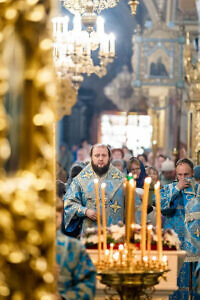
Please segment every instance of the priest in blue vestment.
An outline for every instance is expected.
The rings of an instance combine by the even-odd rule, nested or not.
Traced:
[[[189,159],[185,158],[178,161],[176,165],[176,171],[177,181],[165,186],[161,190],[161,205],[162,213],[165,217],[164,228],[172,228],[178,235],[181,242],[181,249],[186,251],[187,255],[178,277],[178,283],[179,289],[169,298],[172,300],[179,299],[188,300],[190,295],[192,295],[194,300],[200,299],[200,296],[195,293],[191,287],[189,288],[189,281],[191,282],[194,288],[196,279],[194,273],[197,263],[200,258],[200,185],[196,183],[193,177],[193,164]],[[189,278],[191,273],[191,278]]]
[[[91,149],[91,161],[79,174],[76,178],[74,178],[64,197],[64,207],[65,227],[68,235],[74,236],[78,236],[80,232],[84,232],[86,228],[96,226],[97,215],[96,208],[96,197],[94,185],[94,179],[98,179],[99,188],[100,206],[102,201],[101,186],[102,182],[106,184],[105,193],[105,202],[107,226],[112,224],[116,224],[120,221],[124,222],[124,191],[123,187],[124,179],[124,174],[121,172],[110,163],[111,157],[111,153],[108,146],[100,144],[96,144]]]
[[[62,198],[63,192],[63,184],[65,186],[63,182],[59,181],[57,184],[57,190],[56,213],[56,227],[57,231],[56,236],[56,249],[57,275],[57,293],[55,299],[59,300],[63,299],[72,300],[80,299],[85,300],[83,299],[93,300],[95,296],[96,284],[96,269],[91,260],[83,244],[77,239],[68,237],[61,232],[60,228],[63,212],[63,202]]]

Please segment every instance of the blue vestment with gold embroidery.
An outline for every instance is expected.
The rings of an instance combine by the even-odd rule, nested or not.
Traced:
[[[73,300],[80,299],[86,299],[90,300],[94,299],[96,286],[96,270],[84,246],[76,239],[67,237],[58,230],[56,237],[56,260],[59,267],[59,274],[57,284],[58,290],[63,299]]]
[[[112,224],[116,224],[120,221],[124,222],[124,192],[123,188],[124,178],[124,174],[114,167],[115,166],[110,165],[108,172],[103,176],[99,177],[95,174],[92,168],[91,164],[90,164],[80,172],[78,176],[74,178],[71,184],[64,197],[64,207],[65,229],[70,224],[77,221],[78,217],[83,219],[82,229],[83,233],[87,227],[96,226],[96,223],[85,216],[86,209],[91,209],[96,210],[96,198],[94,186],[94,179],[98,178],[99,182],[99,190],[100,204],[101,202],[101,184],[106,182],[105,194],[105,198],[106,216],[107,226],[110,226]]]
[[[177,182],[172,183],[163,187],[160,192],[161,198],[161,207],[162,213],[165,217],[164,228],[172,228],[178,235],[181,242],[181,249],[186,251],[187,255],[184,263],[179,274],[178,281],[179,290],[169,297],[172,300],[178,299],[182,299],[186,300],[189,299],[189,262],[193,262],[192,271],[194,276],[194,272],[195,266],[200,258],[200,185],[192,181],[190,186],[181,191],[176,188]],[[200,296],[193,292],[193,299],[200,299]],[[193,283],[195,282],[195,278],[193,275]]]

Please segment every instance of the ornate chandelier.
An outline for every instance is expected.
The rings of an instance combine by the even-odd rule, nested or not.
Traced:
[[[113,34],[106,34],[104,31],[104,21],[100,16],[97,19],[96,31],[88,32],[82,29],[80,14],[76,12],[74,17],[72,30],[67,29],[69,20],[67,16],[63,17],[57,17],[52,19],[53,25],[53,56],[55,68],[57,73],[60,78],[69,78],[77,91],[83,79],[84,74],[90,75],[93,73],[100,77],[104,76],[107,72],[106,69],[107,65],[113,61],[115,54],[115,38]],[[92,54],[94,52],[98,52],[99,65],[95,65],[93,61]]]
[[[63,3],[64,7],[72,13],[74,14],[78,12],[79,14],[80,12],[82,24],[86,27],[87,31],[92,31],[94,26],[95,26],[97,18],[96,12],[99,14],[101,11],[107,8],[111,8],[115,6],[119,1],[120,0],[60,0],[64,2]]]
[[[102,10],[116,6],[119,1],[120,0],[60,0],[64,2],[63,3],[64,7],[73,13],[78,11],[81,14],[87,12],[89,7],[91,8],[92,6],[93,11],[97,11],[98,15]]]

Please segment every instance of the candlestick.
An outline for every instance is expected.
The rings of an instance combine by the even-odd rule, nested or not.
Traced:
[[[161,223],[161,211],[160,194],[160,182],[158,181],[154,186],[155,195],[156,203],[156,226],[157,240],[157,244],[158,258],[159,262],[161,262],[162,256],[162,240]]]
[[[151,241],[152,227],[153,227],[152,225],[148,225],[147,230],[147,246],[148,260],[149,264],[151,261]]]
[[[142,208],[141,225],[141,241],[140,245],[141,251],[141,258],[143,259],[144,255],[145,257],[146,247],[146,229],[147,213],[148,199],[149,193],[149,189],[151,181],[151,179],[152,178],[148,177],[145,179],[144,186],[144,192],[142,200]]]
[[[100,263],[101,257],[101,226],[100,209],[99,192],[99,190],[98,179],[94,179],[95,192],[96,196],[96,200],[97,214],[97,218],[98,234],[98,263]]]
[[[106,219],[105,202],[105,189],[106,185],[107,184],[103,183],[101,185],[102,202],[102,219],[103,235],[103,244],[104,254],[105,256],[105,252],[107,248],[107,240],[106,223]]]

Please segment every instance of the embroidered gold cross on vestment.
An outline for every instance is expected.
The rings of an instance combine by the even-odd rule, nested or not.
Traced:
[[[118,173],[112,173],[111,175],[113,179],[120,179],[120,177]]]
[[[197,236],[198,239],[200,236],[200,232],[198,228],[197,228],[196,232],[193,233]]]
[[[121,206],[118,205],[117,201],[115,201],[114,204],[110,205],[110,206],[114,211],[115,214],[119,208],[120,210]]]
[[[89,179],[90,177],[91,179],[92,173],[88,172],[86,172],[81,176],[84,177],[85,177]]]

